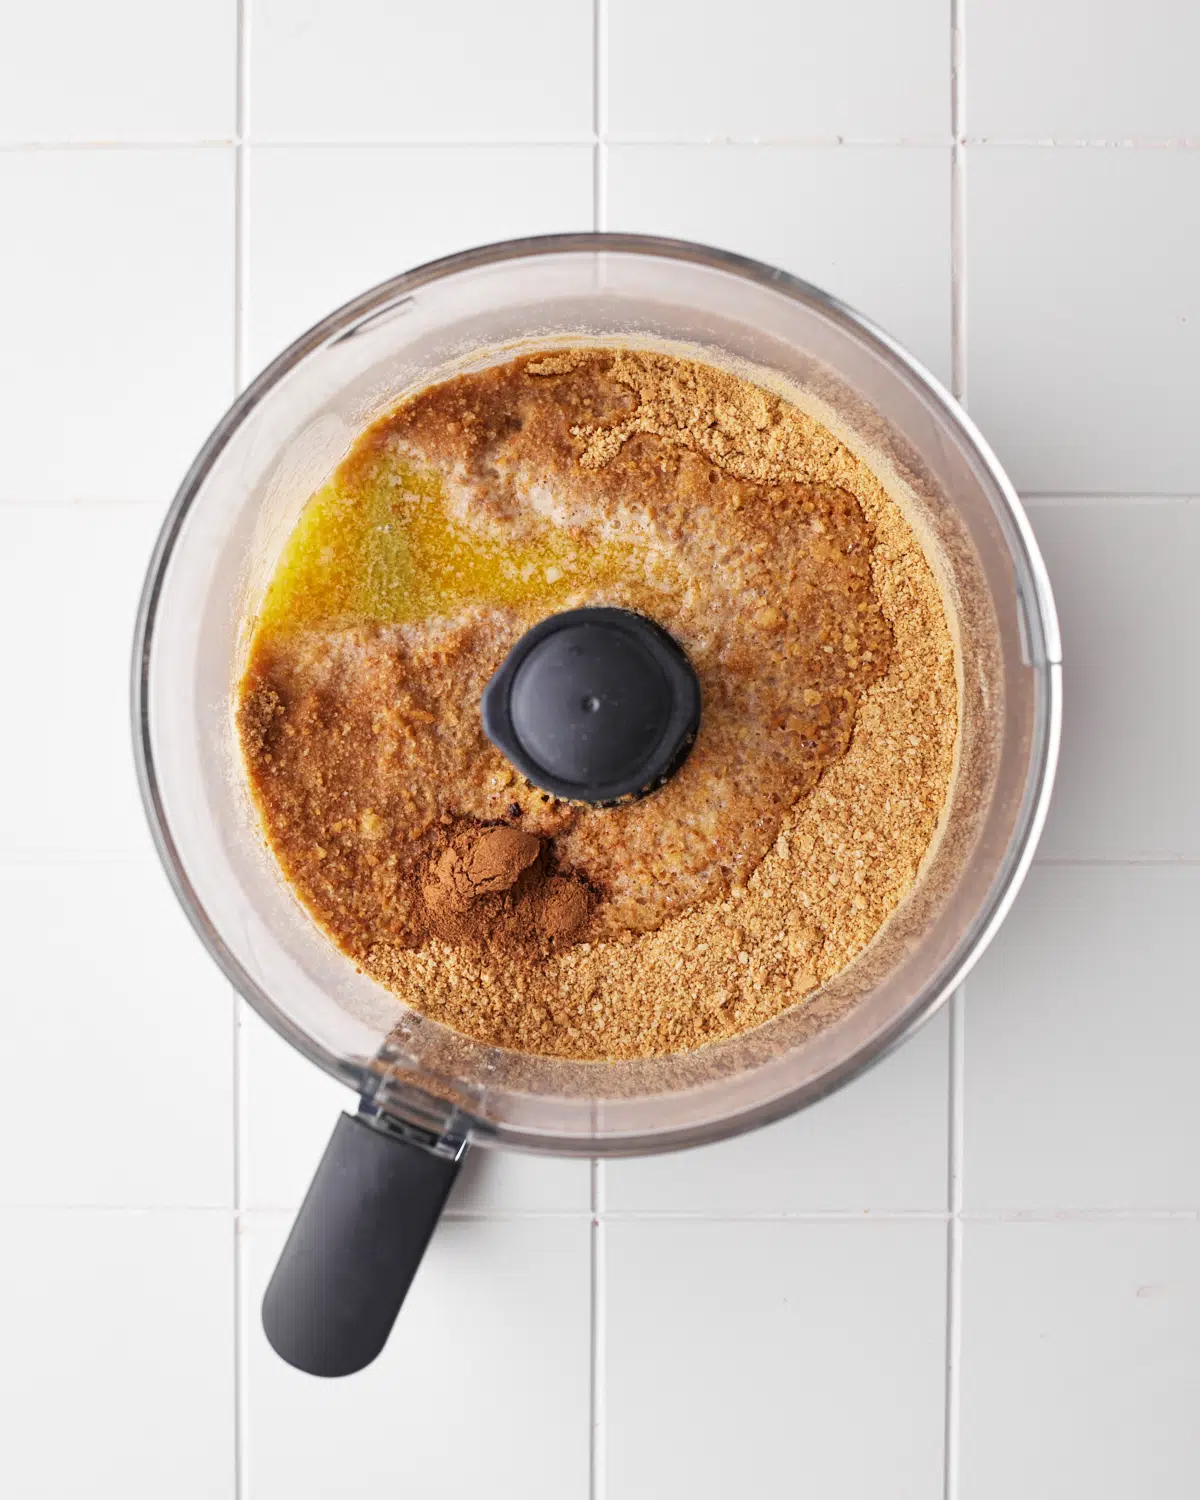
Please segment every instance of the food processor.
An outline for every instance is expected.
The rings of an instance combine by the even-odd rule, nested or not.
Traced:
[[[1051,788],[1060,726],[1060,643],[1048,578],[1014,489],[973,424],[940,385],[885,334],[823,292],[775,268],[683,241],[604,233],[529,238],[466,251],[398,276],[342,307],[295,342],[239,396],[203,447],[174,499],[153,553],[137,619],[133,672],[133,729],[141,789],[157,848],[180,901],[208,950],[241,995],[292,1045],[355,1092],[358,1111],[341,1116],[266,1295],[263,1324],[275,1349],[292,1364],[319,1375],[357,1371],[381,1350],[468,1146],[502,1147],[583,1157],[665,1151],[729,1137],[810,1105],[872,1064],[939,1008],[986,946],[1011,903],[1033,855]],[[256,608],[300,510],[368,425],[423,386],[534,351],[602,344],[659,350],[725,368],[775,391],[820,421],[865,462],[904,511],[936,572],[956,646],[960,717],[956,764],[940,827],[908,894],[868,947],[844,971],[773,1021],[688,1053],[613,1062],[582,1062],[488,1047],[424,1017],[356,970],[303,911],[266,848],[238,756],[232,705]]]

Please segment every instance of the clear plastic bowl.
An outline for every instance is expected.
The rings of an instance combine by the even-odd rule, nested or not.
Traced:
[[[936,381],[885,335],[819,290],[769,267],[697,245],[635,236],[583,234],[502,243],[444,259],[395,278],[343,307],[291,346],[237,400],[206,443],[176,496],[154,551],[137,624],[133,690],[134,730],[142,791],[159,852],[191,922],[238,991],[297,1049],[398,1120],[429,1134],[564,1153],[605,1154],[668,1149],[730,1135],[809,1104],[871,1064],[941,1005],[980,954],[1007,910],[1030,861],[1049,797],[1060,724],[1060,647],[1053,601],[1041,558],[1013,489],[972,423]],[[526,350],[599,340],[677,350],[756,376],[819,415],[904,503],[948,598],[958,647],[962,717],[958,761],[941,834],[905,901],[865,953],[807,1001],[759,1028],[686,1055],[603,1064],[532,1057],[482,1045],[408,1010],[338,953],[300,908],[265,849],[236,755],[231,702],[253,609],[300,508],[366,425],[416,388]]]

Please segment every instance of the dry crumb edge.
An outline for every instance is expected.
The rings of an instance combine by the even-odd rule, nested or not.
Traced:
[[[861,701],[849,750],[785,819],[777,843],[748,880],[728,897],[674,917],[657,931],[577,946],[547,959],[533,998],[526,964],[433,941],[416,951],[377,946],[364,967],[422,1013],[461,1031],[519,1051],[583,1060],[612,1060],[684,1052],[759,1025],[792,1006],[843,969],[873,939],[911,886],[936,829],[950,781],[959,718],[954,653],[943,601],[931,568],[905,517],[871,471],[823,426],[771,393],[711,367],[644,352],[620,351],[609,369],[638,399],[633,413],[614,426],[578,430],[585,465],[600,467],[637,431],[691,448],[736,477],[765,482],[786,478],[837,485],[852,492],[876,530],[871,577],[895,636],[892,663]],[[576,368],[586,351],[529,359],[528,373],[552,376]]]

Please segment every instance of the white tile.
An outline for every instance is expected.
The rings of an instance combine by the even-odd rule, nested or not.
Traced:
[[[1194,1208],[1200,1205],[1200,1095],[1195,1086],[1195,1059],[1200,1053],[1200,1009],[1196,1005],[1194,925],[1200,908],[1200,871],[1195,868],[1035,866],[1006,925],[966,984],[965,1200],[968,1210],[1079,1208]]]
[[[1176,139],[1200,134],[1200,92],[1196,88],[1195,63],[1200,47],[1200,9],[1174,0],[1149,0],[1134,7],[1111,0],[971,0],[966,18],[967,124],[971,136],[1034,140],[1079,140]]]
[[[232,393],[233,263],[233,148],[213,146],[135,150],[44,150],[0,153],[0,195],[9,225],[27,226],[0,239],[0,403],[5,413],[6,440],[0,455],[0,501],[167,500]]]
[[[935,1222],[720,1224],[646,1222],[606,1224],[603,1318],[606,1340],[601,1434],[609,1495],[619,1500],[674,1495],[720,1500],[732,1495],[818,1494],[825,1500],[856,1500],[873,1495],[924,1497],[942,1493],[945,1266],[945,1225]]]
[[[837,136],[892,140],[949,136],[950,15],[942,0],[911,0],[901,7],[886,0],[861,0],[853,5],[786,5],[774,0],[743,0],[734,10],[723,0],[608,0],[608,128],[618,138],[677,140],[734,138],[745,140]]]
[[[219,1207],[233,1204],[232,1095],[233,1032],[231,991],[185,921],[161,871],[147,863],[60,862],[0,867],[0,936],[8,995],[0,1013],[0,1138],[28,1145],[9,1154],[0,1181],[0,1198],[9,1203],[127,1207]]]
[[[344,0],[336,5],[279,0],[255,0],[250,9],[250,125],[255,139],[348,140],[543,140],[588,138],[592,129],[593,17],[591,0],[463,0],[455,6],[402,6],[386,0]],[[439,207],[418,196],[405,198],[409,211],[422,217]]]
[[[407,1493],[449,1498],[504,1493],[530,1500],[584,1500],[588,1496],[590,1347],[590,1230],[586,1221],[550,1220],[500,1223],[445,1221],[440,1225],[384,1352],[369,1369],[346,1379],[321,1381],[283,1365],[265,1341],[259,1316],[261,1298],[285,1235],[286,1221],[272,1217],[252,1219],[246,1235],[249,1357],[247,1456],[249,1496],[320,1500],[344,1493],[349,1480],[357,1493]]]
[[[1088,1496],[1090,1500],[1124,1500],[1137,1495],[1162,1500],[1191,1500],[1200,1490],[1200,1431],[1194,1418],[1200,1397],[1200,1229],[1194,1221],[1129,1222],[969,1223],[965,1228],[961,1425],[961,1500]]]
[[[683,1212],[710,1215],[775,1215],[821,1211],[945,1210],[947,1190],[948,1016],[944,1010],[913,1038],[858,1081],[801,1114],[736,1139],[688,1152],[616,1161],[605,1164],[604,1206],[606,1211]]]
[[[474,1215],[501,1214],[568,1214],[589,1217],[591,1201],[591,1164],[586,1160],[566,1159],[480,1147],[470,1149],[448,1203],[448,1212]]]
[[[245,1005],[242,1009],[244,1079],[243,1138],[244,1205],[252,1209],[295,1209],[301,1201],[341,1111],[354,1112],[357,1102],[351,1092],[296,1053]],[[474,1147],[468,1153],[449,1202],[451,1214],[520,1214],[571,1213],[586,1216],[590,1210],[590,1164],[586,1161],[566,1160]]]
[[[69,1210],[0,1210],[4,1273],[0,1278],[0,1403],[5,1437],[0,1446],[0,1493],[18,1500],[77,1500],[83,1496],[144,1500],[235,1500],[233,1230],[227,1214]]]
[[[763,260],[819,285],[877,321],[945,379],[950,359],[950,153],[940,148],[855,147],[627,146],[608,152],[608,228],[691,238]]]
[[[592,151],[579,146],[314,147],[257,147],[250,152],[249,275],[248,319],[251,367],[258,369],[314,322],[345,301],[377,283],[425,261],[481,243],[532,234],[592,227]]]
[[[1196,558],[1200,557],[1200,504],[1165,502],[1141,504],[1036,504],[1029,509],[1050,573],[1061,620],[1064,648],[1064,727],[1060,765],[1046,831],[1038,850],[1044,858],[1200,857],[1200,807],[1195,770],[1200,759],[1200,695],[1186,687],[1200,653],[1200,616],[1195,603]]]
[[[237,8],[234,0],[116,0],[100,5],[44,0],[38,4],[7,9],[4,46],[0,53],[0,139],[14,141],[97,141],[232,137],[235,125]]]
[[[970,408],[1020,489],[1053,493],[1195,493],[1200,482],[1200,261],[1200,151],[978,147],[967,150],[967,383]]]
[[[242,1206],[251,1209],[295,1209],[301,1202],[341,1111],[355,1112],[355,1094],[303,1057],[242,1002],[238,1008],[241,1037],[242,1134],[241,1138]]]
[[[5,653],[5,702],[15,712],[0,735],[0,775],[9,793],[0,798],[0,857],[145,852],[149,845],[134,778],[129,721],[129,667],[134,616],[141,581],[159,518],[150,506],[0,506],[0,637],[24,647]]]

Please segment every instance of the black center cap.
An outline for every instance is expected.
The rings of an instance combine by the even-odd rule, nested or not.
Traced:
[[[682,763],[695,736],[701,714],[698,678],[684,652],[665,631],[644,616],[616,608],[585,608],[554,615],[536,625],[519,640],[486,687],[482,700],[483,726],[489,738],[530,781],[563,799],[602,804],[641,795],[661,785]]]

